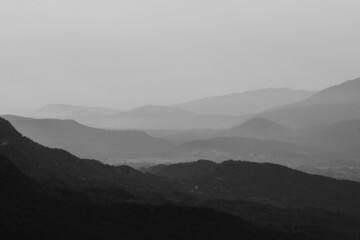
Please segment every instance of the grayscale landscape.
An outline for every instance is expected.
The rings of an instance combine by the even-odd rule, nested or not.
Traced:
[[[360,72],[358,62],[360,58],[359,4],[355,1],[240,1],[230,0],[218,1],[112,0],[0,1],[0,215],[0,239],[109,240],[116,239],[205,240],[360,240]]]

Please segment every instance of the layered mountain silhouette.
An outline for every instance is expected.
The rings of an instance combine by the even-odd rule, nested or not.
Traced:
[[[280,140],[288,138],[295,134],[295,131],[290,128],[276,123],[271,121],[264,118],[256,117],[258,118],[253,118],[247,121],[241,125],[231,128],[220,133],[219,136],[236,137],[243,137],[261,139],[265,139]]]
[[[360,79],[356,79],[322,90],[309,98],[302,101],[259,114],[257,116],[265,118],[280,124],[294,128],[300,129],[306,126],[310,126],[326,124],[330,124],[342,121],[346,121],[360,118]]]
[[[330,152],[349,154],[357,156],[360,156],[360,119],[353,119],[355,120],[346,121],[328,125],[315,127],[305,130],[295,138],[295,142],[296,141],[303,144],[312,145]]]
[[[57,186],[65,188],[88,189],[113,189],[113,194],[126,199],[130,197],[128,193],[124,194],[124,190],[134,193],[140,193],[148,197],[159,187],[165,189],[169,186],[169,184],[151,176],[135,170],[127,166],[121,166],[115,167],[103,164],[96,160],[81,159],[61,149],[54,149],[45,147],[23,136],[6,120],[0,118],[0,152],[13,162],[22,172],[40,182],[52,186]]]
[[[79,106],[63,104],[49,104],[36,111],[31,114],[31,116],[39,118],[47,118],[70,119],[78,119],[94,117],[104,116],[118,113],[121,110],[107,108],[97,107],[91,107]]]
[[[245,117],[218,115],[205,115],[197,114],[193,112],[172,107],[151,105],[138,108],[104,117],[81,119],[79,121],[84,124],[95,127],[117,129],[204,129],[209,128],[211,129],[228,128],[235,125]]]
[[[84,126],[73,120],[41,119],[34,119],[15,116],[2,116],[6,119],[11,122],[16,129],[24,135],[45,146],[64,149],[82,158],[93,158],[105,161],[109,161],[113,159],[118,161],[122,158],[133,157],[141,157],[160,152],[164,152],[172,146],[169,142],[161,139],[152,137],[144,132],[135,130],[110,130],[98,129]]]
[[[358,215],[359,183],[336,180],[314,176],[271,164],[257,164],[237,162],[226,162],[220,165],[205,161],[206,169],[202,169],[202,163],[184,177],[184,171],[179,171],[178,180],[140,172],[125,166],[117,167],[105,165],[94,160],[80,159],[62,150],[46,148],[21,135],[8,121],[0,118],[0,190],[12,199],[19,197],[17,201],[6,201],[1,197],[0,234],[8,239],[21,239],[28,238],[47,239],[53,235],[53,239],[73,238],[82,239],[97,239],[104,236],[108,239],[117,239],[121,236],[130,239],[154,238],[159,239],[238,239],[240,235],[244,239],[314,239],[326,236],[326,239],[356,239],[358,219],[340,214]],[[283,207],[300,207],[296,212],[290,209],[264,206],[258,203],[274,205],[278,204]],[[327,211],[300,210],[308,206],[314,206]],[[256,224],[237,218],[241,213]],[[261,216],[265,209],[268,214],[268,220]],[[220,213],[209,208],[217,209],[228,213]],[[251,200],[252,202],[238,202],[238,200]],[[227,202],[219,207],[220,200]],[[198,206],[207,206],[206,210]],[[248,216],[249,213],[254,213],[253,217]]]
[[[175,105],[173,106],[175,107],[191,111],[202,114],[211,114],[234,115],[243,115],[254,114],[265,110],[271,108],[298,102],[311,96],[316,92],[308,91],[294,90],[286,88],[280,88],[276,89],[270,88],[268,89],[264,89],[239,93],[200,99],[193,101]]]

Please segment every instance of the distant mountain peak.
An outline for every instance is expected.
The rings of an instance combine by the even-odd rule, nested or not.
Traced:
[[[255,117],[238,126],[232,128],[225,131],[220,134],[221,136],[240,137],[245,137],[261,139],[270,139],[277,140],[285,138],[290,136],[294,131],[287,127],[276,123],[269,120],[265,118],[259,117]]]

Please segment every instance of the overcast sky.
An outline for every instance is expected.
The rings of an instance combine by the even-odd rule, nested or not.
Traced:
[[[146,104],[171,104],[203,97],[270,87],[288,87],[298,89],[320,89],[360,76],[360,1],[343,0],[192,0],[0,0],[0,108],[19,107],[37,107],[49,103],[61,103],[128,108]]]

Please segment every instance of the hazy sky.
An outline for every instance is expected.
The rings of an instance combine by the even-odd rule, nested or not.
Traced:
[[[202,97],[269,87],[289,87],[299,89],[319,89],[360,76],[360,1],[343,0],[169,0],[0,0],[0,107],[37,107],[47,103],[64,103],[128,108],[144,104],[171,104]]]

